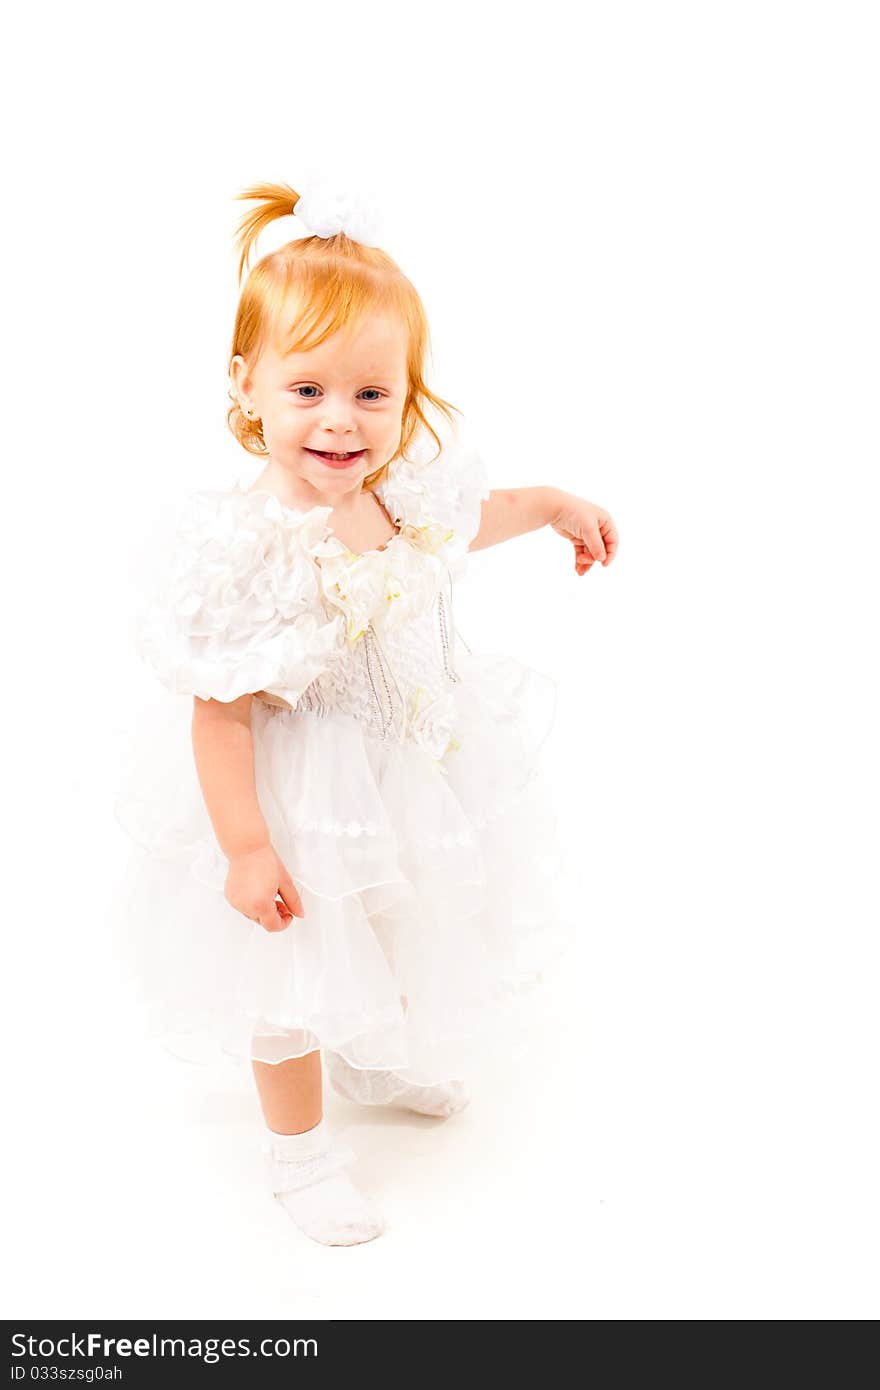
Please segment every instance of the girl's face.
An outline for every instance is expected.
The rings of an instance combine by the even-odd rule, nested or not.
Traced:
[[[269,457],[267,467],[283,471],[286,480],[309,501],[316,492],[330,501],[360,491],[362,480],[390,460],[398,449],[407,390],[406,329],[394,315],[376,315],[354,331],[338,332],[310,351],[283,355],[268,345],[251,372],[242,356],[233,358],[231,377],[242,407],[250,406],[260,419]],[[334,454],[352,455],[349,459],[333,459]]]

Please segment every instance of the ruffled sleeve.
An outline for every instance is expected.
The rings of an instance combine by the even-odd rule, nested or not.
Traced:
[[[442,439],[443,446],[438,457],[436,442],[424,431],[407,450],[407,458],[395,460],[390,466],[386,479],[375,488],[384,507],[398,522],[418,528],[428,528],[441,534],[447,560],[454,573],[463,571],[469,546],[479,530],[481,521],[481,501],[490,497],[488,473],[482,457],[456,434],[446,433]]]
[[[294,705],[306,687],[326,669],[341,645],[343,618],[329,615],[321,601],[318,571],[313,556],[324,542],[330,507],[295,513],[267,494],[234,490],[193,492],[178,513],[168,572],[151,601],[134,622],[139,654],[171,692],[230,702],[245,694],[267,691]]]

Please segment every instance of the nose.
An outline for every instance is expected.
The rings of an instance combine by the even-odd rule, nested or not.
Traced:
[[[351,408],[341,401],[336,404],[327,403],[321,423],[321,429],[323,433],[334,436],[351,434],[356,427],[351,417]]]

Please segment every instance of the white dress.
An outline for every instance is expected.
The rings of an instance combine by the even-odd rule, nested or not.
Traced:
[[[234,486],[191,493],[178,511],[169,570],[137,620],[138,649],[168,690],[157,715],[132,731],[113,809],[132,841],[116,922],[124,960],[133,970],[149,1033],[186,1058],[278,1061],[320,1048],[338,1052],[354,1067],[387,1069],[424,1084],[466,1075],[476,1041],[492,1040],[491,1024],[570,942],[571,925],[562,919],[554,891],[561,861],[556,818],[538,769],[538,751],[555,721],[556,682],[510,657],[472,653],[455,631],[451,581],[462,574],[489,487],[481,458],[452,437],[439,455],[427,434],[390,468],[375,493],[400,530],[384,547],[357,555],[329,529],[330,506],[294,511],[264,492]],[[296,883],[306,916],[271,934],[232,908],[223,895],[227,867],[201,795],[191,741],[192,696],[230,701],[253,692],[251,720],[257,797],[274,847]]]

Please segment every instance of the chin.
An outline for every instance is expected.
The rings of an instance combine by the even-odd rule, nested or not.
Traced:
[[[316,486],[320,486],[324,491],[331,491],[335,488],[341,491],[348,491],[360,484],[366,475],[366,471],[363,467],[359,466],[350,469],[334,471],[318,472],[310,479]]]

